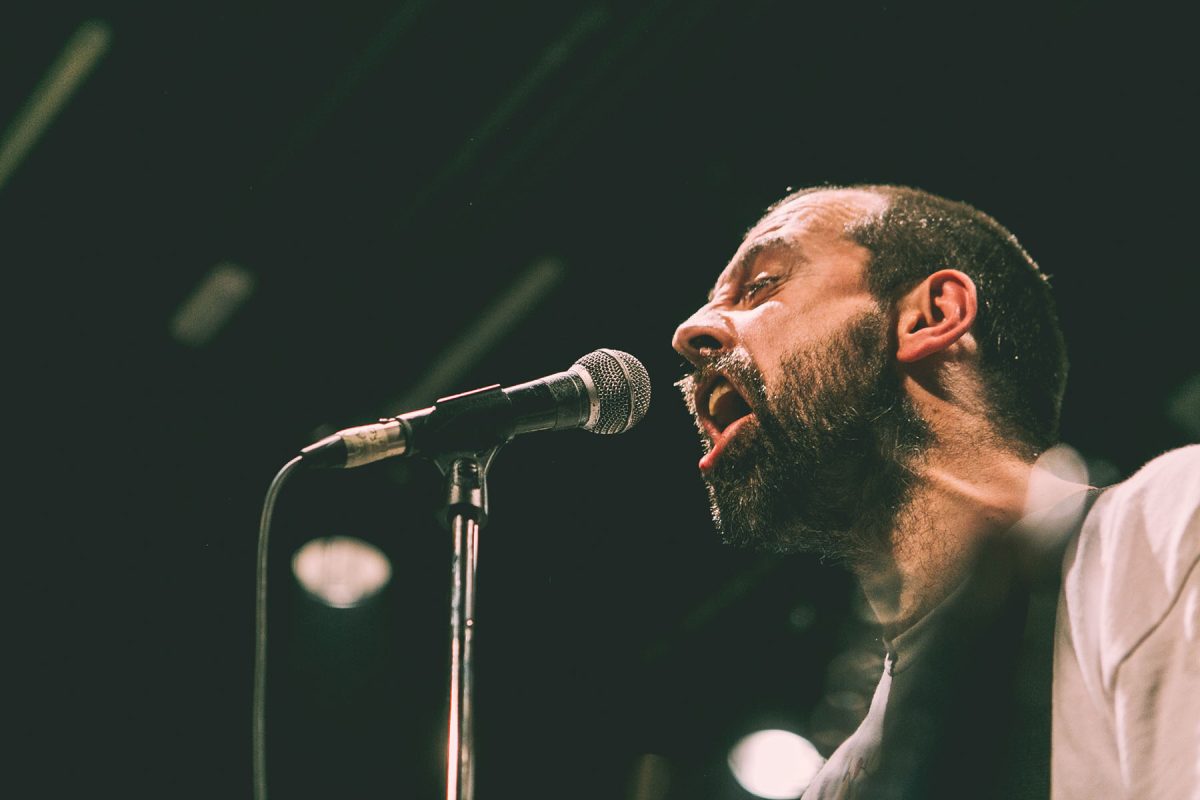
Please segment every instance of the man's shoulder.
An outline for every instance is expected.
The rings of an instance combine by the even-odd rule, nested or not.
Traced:
[[[1137,556],[1142,552],[1159,566],[1156,570],[1170,586],[1178,586],[1200,551],[1200,530],[1197,525],[1200,512],[1200,445],[1190,445],[1163,454],[1150,461],[1125,481],[1107,489],[1097,502],[1085,521],[1081,538],[1109,561],[1112,568],[1143,566],[1141,559],[1129,565],[1123,565],[1120,556]]]
[[[1162,500],[1168,495],[1180,497],[1190,497],[1193,502],[1200,500],[1200,444],[1191,444],[1164,453],[1149,461],[1129,478],[1110,488],[1111,492],[1137,495],[1156,492],[1162,495]]]
[[[1168,452],[1152,460],[1124,482],[1106,489],[1085,518],[1076,543],[1069,549],[1064,564],[1063,600],[1071,635],[1085,663],[1093,663],[1100,671],[1095,677],[1104,685],[1110,685],[1117,667],[1170,610],[1200,555],[1200,446],[1193,445]]]

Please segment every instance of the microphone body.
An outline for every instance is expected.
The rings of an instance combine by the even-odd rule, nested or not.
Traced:
[[[452,453],[482,452],[502,444],[519,434],[551,430],[582,429],[605,434],[625,432],[643,418],[649,405],[650,385],[645,368],[636,358],[620,351],[600,349],[578,360],[569,370],[506,388],[495,385],[440,399],[434,405],[373,424],[344,429],[303,449],[300,455],[313,466],[352,468],[390,457],[418,455],[435,456]]]

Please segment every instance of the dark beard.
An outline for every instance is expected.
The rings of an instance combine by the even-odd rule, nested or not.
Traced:
[[[790,354],[782,365],[785,377],[778,392],[769,398],[760,372],[744,351],[738,350],[701,369],[697,380],[715,371],[727,374],[744,393],[757,418],[731,440],[706,478],[714,520],[726,543],[778,553],[810,552],[857,567],[886,552],[888,534],[912,487],[912,473],[906,468],[928,443],[929,429],[916,412],[890,361],[886,317],[876,312],[858,318],[820,349]]]

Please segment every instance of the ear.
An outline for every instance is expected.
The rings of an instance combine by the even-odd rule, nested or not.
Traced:
[[[897,360],[906,363],[912,363],[947,349],[961,338],[972,326],[977,316],[977,299],[976,288],[969,276],[957,270],[946,269],[933,273],[899,301]]]

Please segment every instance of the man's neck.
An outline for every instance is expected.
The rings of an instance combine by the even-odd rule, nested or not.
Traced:
[[[918,480],[905,505],[897,515],[890,535],[890,550],[873,563],[861,564],[855,569],[867,597],[889,637],[901,633],[934,608],[962,582],[976,549],[986,538],[1004,532],[1022,517],[1033,465],[1012,452],[986,443],[975,443],[956,452],[934,447],[919,464],[912,465]]]

